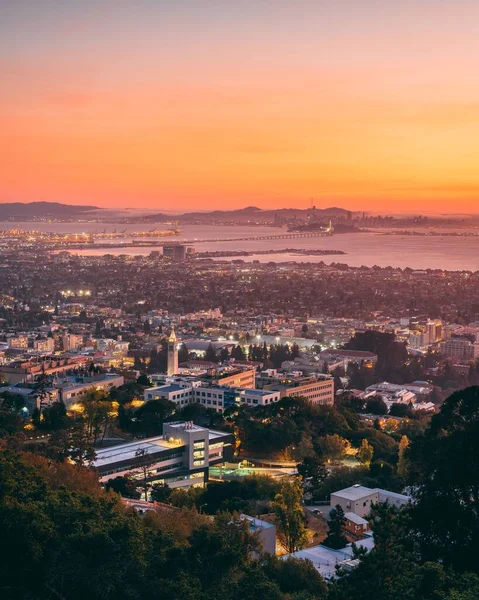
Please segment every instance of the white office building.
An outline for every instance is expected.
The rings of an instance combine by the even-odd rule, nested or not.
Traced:
[[[203,485],[208,479],[209,466],[218,465],[232,458],[233,434],[211,430],[195,425],[191,422],[174,422],[163,424],[163,435],[98,450],[93,464],[100,476],[100,481],[105,482],[118,476],[128,475],[135,479],[142,480],[144,475],[143,465],[147,465],[147,483],[167,483],[171,488]]]

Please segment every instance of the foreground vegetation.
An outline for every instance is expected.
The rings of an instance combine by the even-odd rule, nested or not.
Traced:
[[[0,597],[10,600],[76,599],[91,598],[139,599],[159,597],[196,600],[210,599],[345,600],[472,600],[479,597],[479,568],[476,558],[479,536],[479,387],[453,393],[423,433],[417,436],[403,452],[407,477],[415,491],[415,504],[401,512],[391,507],[377,507],[371,517],[377,547],[365,556],[358,552],[359,566],[350,574],[339,573],[335,581],[327,585],[308,561],[282,560],[259,553],[257,541],[234,515],[233,484],[223,484],[224,497],[220,503],[214,487],[200,493],[210,494],[216,517],[201,515],[194,505],[160,509],[143,517],[126,508],[117,494],[100,488],[95,473],[88,468],[25,451],[10,438],[4,439],[0,459],[0,528],[4,551],[0,567]],[[279,516],[284,509],[286,491],[260,481],[249,481],[246,485],[252,502],[269,493]]]

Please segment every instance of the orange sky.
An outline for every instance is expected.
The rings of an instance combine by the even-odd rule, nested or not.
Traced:
[[[114,1],[84,0],[3,0],[0,6],[0,202],[45,200],[105,206],[184,210],[214,208],[306,206],[313,197],[317,206],[339,205],[355,210],[435,212],[479,212],[479,2],[455,0],[324,0],[222,0],[122,0]]]

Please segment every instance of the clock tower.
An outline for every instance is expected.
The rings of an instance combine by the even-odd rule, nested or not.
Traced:
[[[168,341],[168,347],[167,370],[167,376],[175,376],[178,372],[178,343],[174,328],[172,328]]]

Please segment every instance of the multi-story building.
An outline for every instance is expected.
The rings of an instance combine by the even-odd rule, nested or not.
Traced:
[[[242,389],[239,394],[240,399],[240,403],[249,406],[265,406],[277,402],[281,399],[281,393],[277,391],[261,389]]]
[[[64,375],[73,372],[83,364],[90,362],[87,357],[80,356],[73,358],[66,358],[50,359],[38,361],[18,361],[0,366],[0,373],[4,375],[9,384],[32,382],[41,375]]]
[[[212,374],[212,380],[218,385],[226,387],[237,387],[255,389],[255,384],[256,372],[254,368],[242,368],[228,367],[217,370],[215,374]]]
[[[288,380],[281,384],[266,385],[263,389],[267,390],[280,392],[281,398],[286,397],[297,397],[303,398],[314,404],[330,405],[334,405],[334,381],[333,377],[326,375],[320,375],[313,377],[302,377]]]
[[[8,339],[9,346],[12,348],[20,348],[24,349],[28,348],[28,337],[25,335],[17,335],[19,336],[12,337]]]
[[[281,399],[281,395],[279,391],[260,390],[245,388],[225,387],[212,384],[205,384],[198,381],[193,382],[183,381],[175,377],[176,381],[164,385],[146,389],[144,393],[145,401],[164,399],[171,401],[180,406],[196,403],[200,404],[217,412],[221,412],[233,405],[262,406],[268,405]]]
[[[166,483],[172,488],[204,485],[208,480],[209,467],[220,464],[232,458],[234,435],[201,427],[189,422],[164,423],[163,435],[155,437],[98,450],[93,466],[97,469],[101,481],[105,482],[112,478],[128,474],[134,479],[142,480],[146,469],[148,483]]]
[[[92,389],[107,392],[124,384],[124,377],[116,374],[108,375],[103,376],[85,377],[79,378],[77,382],[69,380],[55,384],[60,394],[60,398],[67,408],[83,399],[87,392]]]
[[[83,346],[83,336],[69,333],[63,335],[62,339],[63,347],[64,351],[73,351],[78,349]]]
[[[187,253],[188,247],[182,244],[176,244],[167,244],[163,245],[163,256],[169,258],[174,262],[179,261],[185,260]]]
[[[427,322],[426,326],[426,330],[428,334],[430,344],[441,341],[443,337],[443,324],[441,320],[437,319],[435,320],[431,320]]]
[[[445,356],[459,361],[468,362],[474,360],[479,357],[479,343],[475,342],[474,343],[465,338],[451,338],[440,343],[440,352]]]
[[[46,338],[41,338],[33,341],[33,345],[34,349],[39,352],[52,353],[55,349],[55,342],[53,338],[48,337]]]

